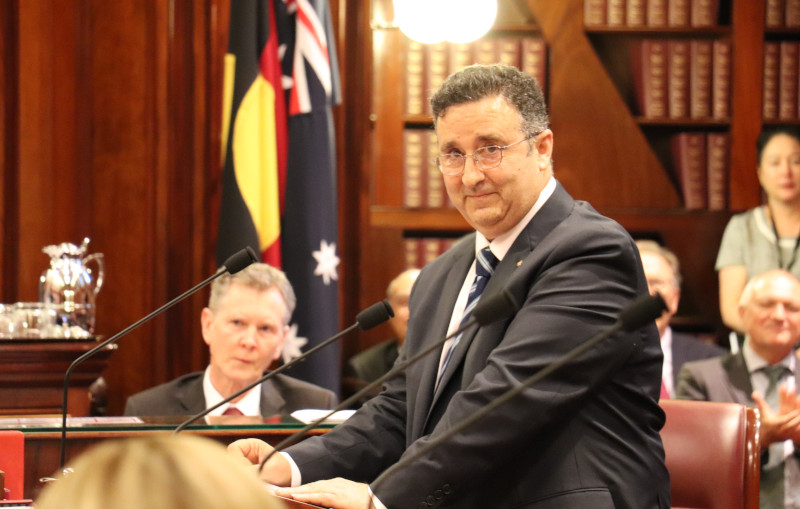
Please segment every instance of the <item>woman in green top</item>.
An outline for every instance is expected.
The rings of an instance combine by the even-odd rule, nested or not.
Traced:
[[[733,216],[725,229],[715,267],[719,274],[720,311],[724,324],[738,332],[744,331],[738,311],[738,300],[747,281],[754,276],[769,269],[783,268],[800,277],[800,158],[800,130],[792,126],[773,126],[764,129],[758,138],[758,177],[766,198],[766,204]]]

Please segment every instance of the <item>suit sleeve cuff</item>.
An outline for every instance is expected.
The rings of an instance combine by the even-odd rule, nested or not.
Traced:
[[[302,483],[302,477],[299,468],[290,455],[284,452],[279,452],[288,462],[290,466],[291,472],[291,478],[290,487],[299,487]]]

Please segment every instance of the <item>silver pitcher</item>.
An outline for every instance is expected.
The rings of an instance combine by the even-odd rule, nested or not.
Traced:
[[[79,247],[68,242],[44,247],[43,252],[50,256],[50,267],[40,276],[39,293],[40,302],[52,305],[58,309],[60,325],[67,327],[78,326],[93,334],[95,325],[95,310],[96,296],[103,284],[104,266],[104,255],[100,253],[85,255],[90,240],[87,236]],[[96,266],[95,272],[88,266],[93,262]]]

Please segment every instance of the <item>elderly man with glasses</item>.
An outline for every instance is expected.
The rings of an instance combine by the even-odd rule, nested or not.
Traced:
[[[509,289],[522,305],[513,317],[457,336],[394,380],[344,424],[324,436],[311,438],[271,457],[261,472],[261,478],[284,487],[277,493],[333,508],[387,507],[391,509],[441,507],[476,508],[544,508],[653,509],[669,507],[669,484],[659,432],[665,417],[657,403],[660,392],[662,352],[654,323],[636,332],[615,334],[490,414],[410,462],[401,461],[443,435],[599,331],[613,324],[622,308],[648,290],[634,242],[621,226],[597,213],[588,203],[575,201],[554,178],[551,158],[554,144],[542,91],[533,79],[511,66],[470,66],[446,79],[430,100],[440,153],[438,162],[450,200],[475,231],[423,269],[411,293],[409,329],[399,361],[410,358],[453,331],[468,318],[478,298]],[[231,451],[257,463],[272,449],[262,442],[248,440],[231,444]],[[377,476],[397,463],[392,473],[375,482]]]

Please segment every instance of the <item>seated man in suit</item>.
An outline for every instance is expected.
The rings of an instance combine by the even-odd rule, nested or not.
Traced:
[[[772,270],[753,277],[746,286],[740,298],[739,309],[746,335],[741,351],[723,357],[686,363],[680,373],[677,391],[678,399],[730,402],[759,407],[761,415],[761,429],[762,458],[760,504],[761,509],[784,508],[800,508],[800,464],[797,457],[798,449],[794,444],[800,444],[800,398],[797,394],[797,360],[793,353],[800,334],[800,281],[786,270]]]
[[[680,287],[682,279],[678,257],[668,249],[651,240],[636,240],[642,262],[650,293],[660,293],[668,307],[656,321],[664,356],[662,380],[666,394],[661,397],[675,397],[675,388],[677,376],[683,364],[689,361],[711,358],[724,355],[729,352],[718,345],[699,340],[687,334],[675,333],[670,326],[670,321],[677,312],[681,293]]]
[[[354,356],[348,361],[345,372],[346,385],[354,392],[381,377],[391,369],[399,353],[399,349],[405,340],[409,315],[408,303],[412,287],[421,270],[418,269],[408,269],[396,276],[389,284],[386,292],[388,300],[394,312],[394,316],[388,322],[394,333],[394,339],[388,340],[373,346]],[[381,388],[377,388],[376,392],[368,397],[374,396]]]
[[[266,264],[254,264],[233,275],[227,273],[212,282],[208,308],[204,308],[201,315],[202,334],[210,352],[210,363],[204,372],[192,373],[134,395],[127,400],[124,415],[155,416],[192,415],[214,405],[259,379],[272,363],[279,358],[283,344],[289,331],[289,321],[296,302],[294,291],[283,272]],[[295,410],[307,408],[332,408],[336,403],[336,398],[332,391],[280,374],[212,412],[210,415],[230,414],[268,417],[277,414],[288,414]]]

